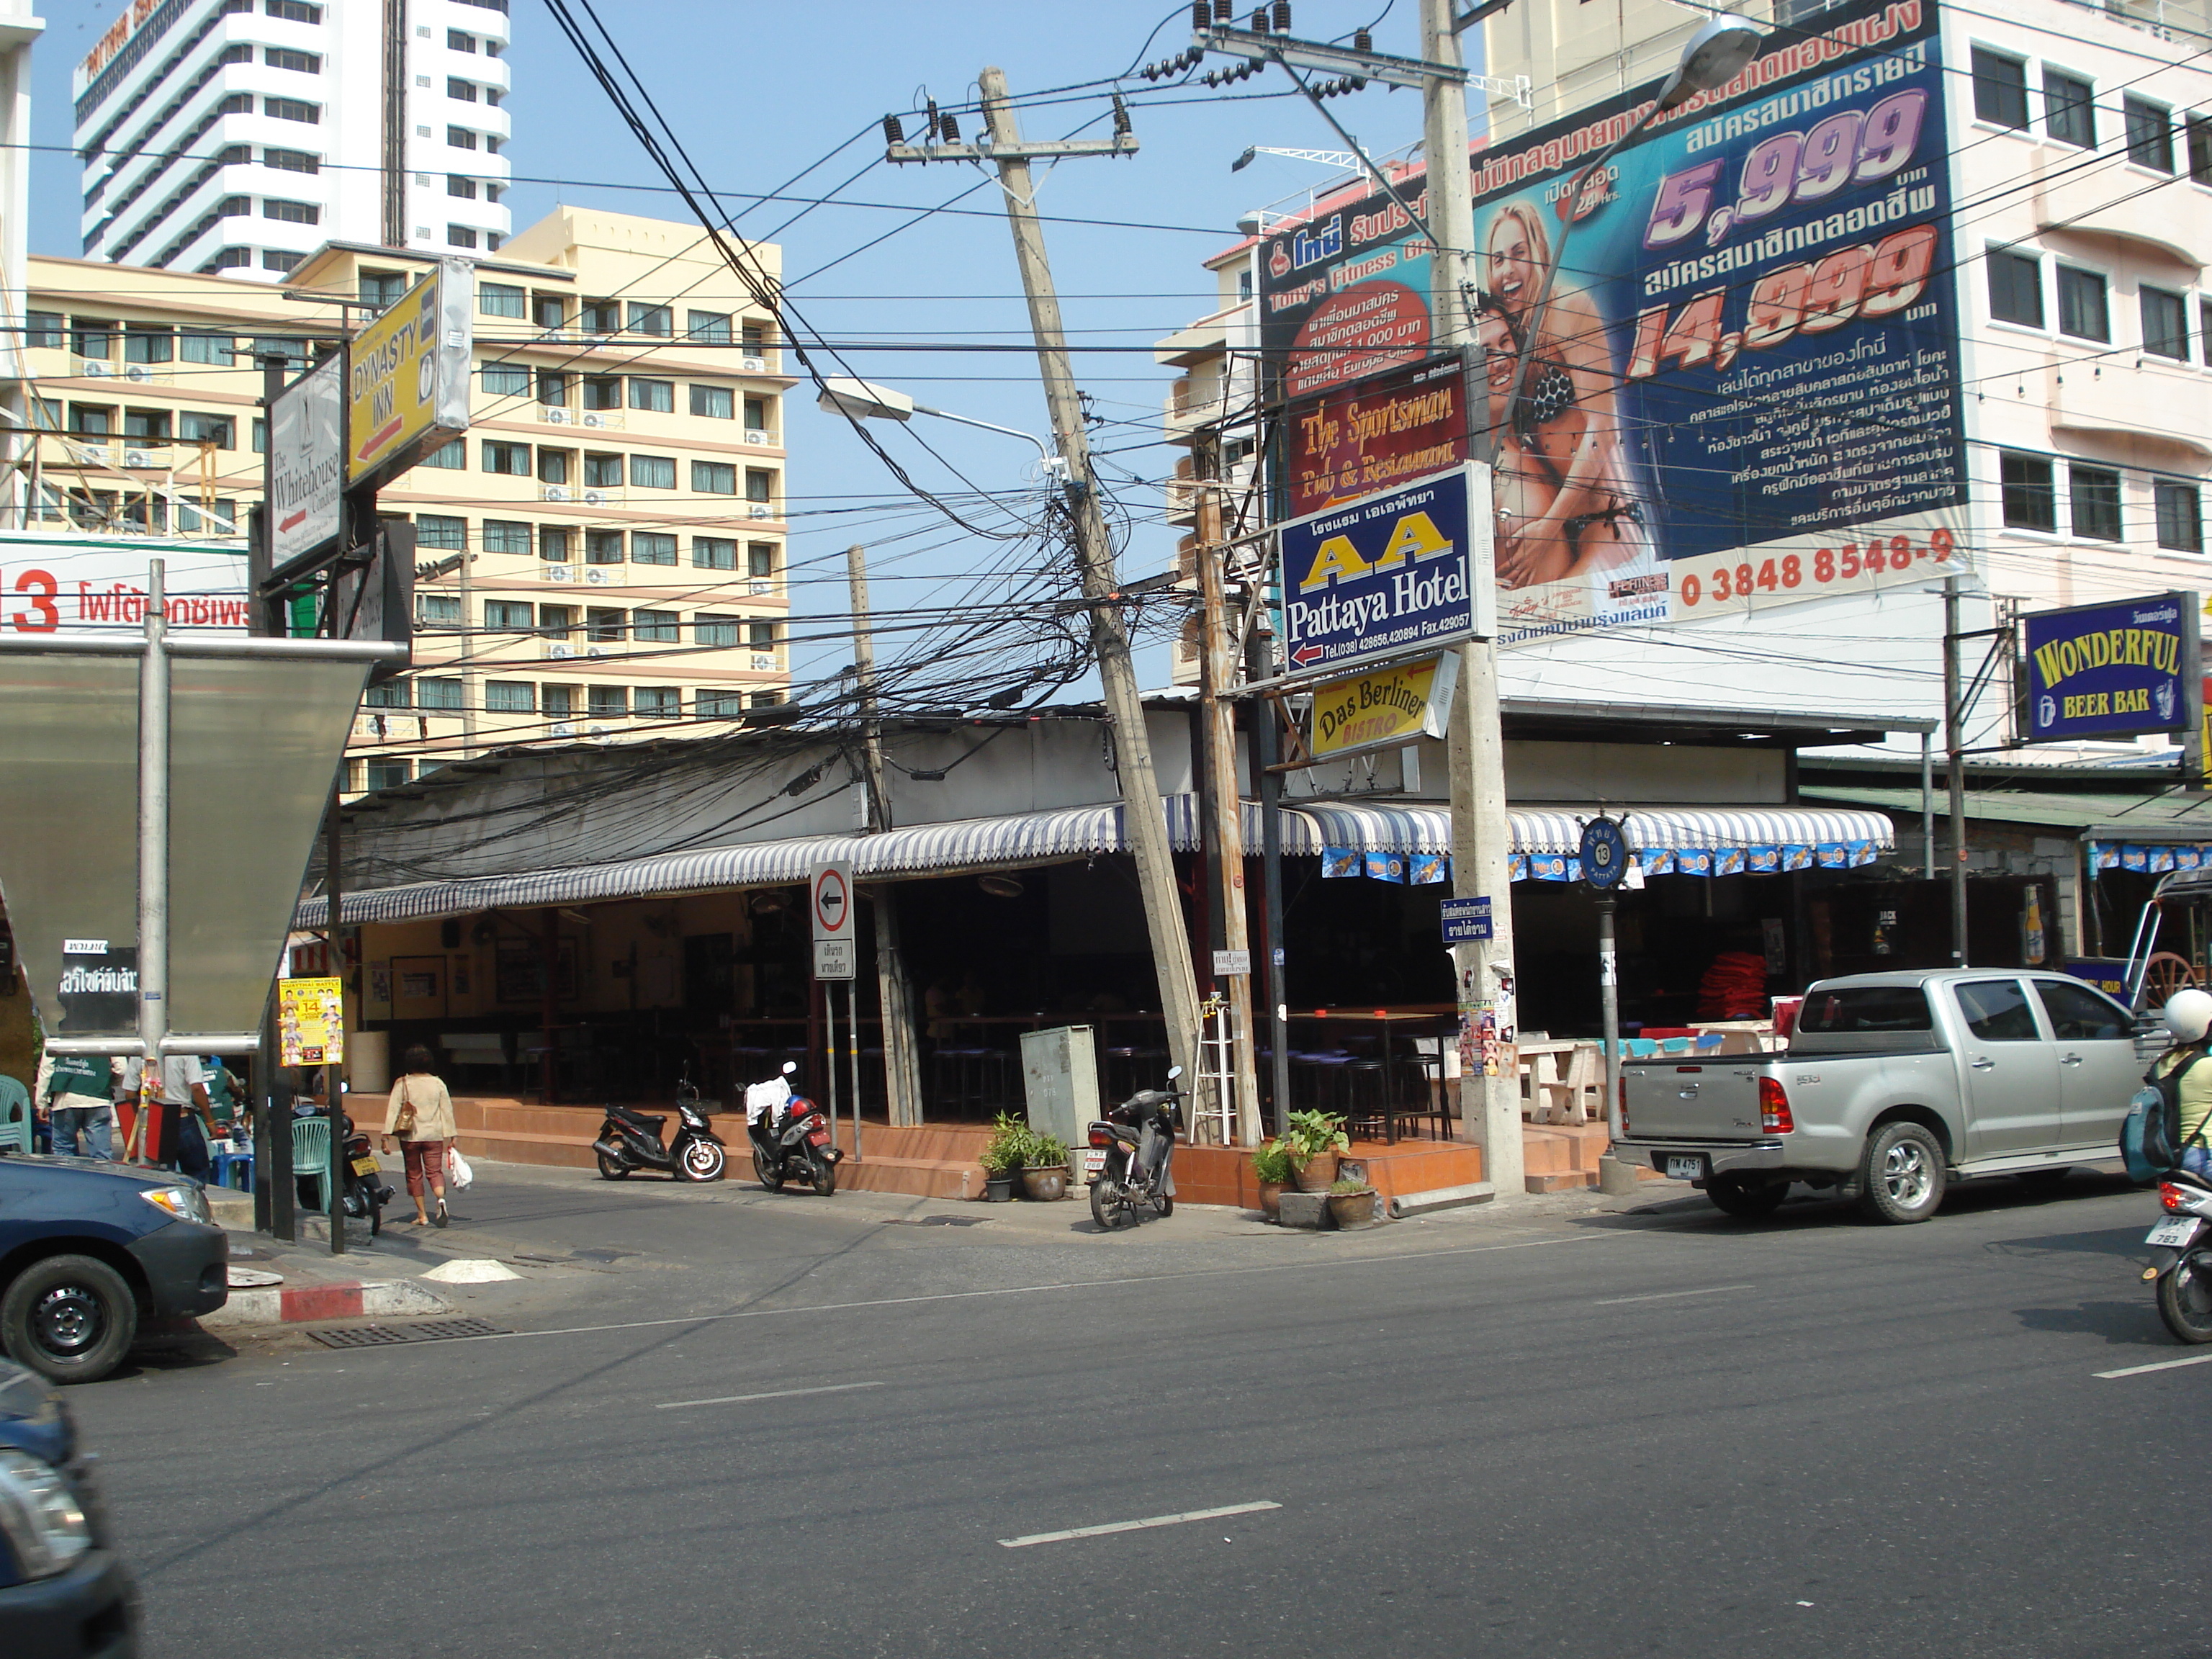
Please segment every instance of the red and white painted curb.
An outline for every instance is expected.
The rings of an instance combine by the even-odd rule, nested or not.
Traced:
[[[233,1289],[223,1308],[201,1316],[198,1322],[204,1329],[352,1318],[392,1316],[428,1317],[453,1312],[452,1305],[422,1285],[410,1280],[372,1282],[353,1280],[254,1289]]]

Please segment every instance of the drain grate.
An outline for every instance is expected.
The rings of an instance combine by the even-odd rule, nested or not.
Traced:
[[[483,1319],[474,1317],[392,1326],[376,1324],[356,1328],[312,1330],[307,1334],[318,1342],[333,1349],[352,1349],[512,1334]]]
[[[988,1218],[981,1217],[960,1217],[939,1215],[915,1218],[884,1218],[882,1224],[915,1226],[945,1226],[964,1227],[987,1224]]]

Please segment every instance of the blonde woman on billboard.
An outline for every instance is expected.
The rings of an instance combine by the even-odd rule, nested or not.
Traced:
[[[1485,241],[1485,283],[1480,301],[1492,428],[1504,435],[1498,461],[1497,569],[1501,587],[1526,587],[1611,571],[1638,560],[1649,548],[1642,507],[1631,488],[1617,410],[1617,381],[1602,319],[1592,298],[1580,289],[1555,283],[1533,339],[1531,315],[1553,258],[1549,234],[1536,208],[1515,201],[1493,214]],[[1515,409],[1505,409],[1524,354],[1531,357]]]

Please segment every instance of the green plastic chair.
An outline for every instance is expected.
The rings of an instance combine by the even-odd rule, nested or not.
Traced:
[[[316,1208],[328,1208],[331,1150],[330,1121],[327,1118],[300,1118],[293,1122],[293,1158],[295,1176],[301,1181],[312,1180],[316,1183]]]
[[[9,1146],[20,1153],[29,1154],[34,1150],[33,1114],[29,1092],[23,1084],[13,1077],[0,1073],[0,1146]]]

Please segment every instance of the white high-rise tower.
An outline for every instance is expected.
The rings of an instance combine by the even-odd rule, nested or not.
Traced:
[[[507,185],[508,0],[132,0],[75,73],[75,139],[84,165],[83,252],[93,259],[276,281],[321,244],[337,240],[434,252],[497,251],[510,228]]]

